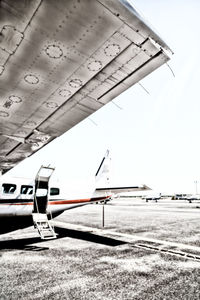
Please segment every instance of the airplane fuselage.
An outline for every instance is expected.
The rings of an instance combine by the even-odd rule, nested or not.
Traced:
[[[34,199],[34,195],[33,193],[34,189],[34,185],[32,185],[32,190],[31,194],[23,193],[20,192],[25,185],[17,185],[13,183],[5,183],[16,186],[16,190],[10,193],[8,190],[5,194],[5,191],[3,187],[4,183],[0,185],[1,190],[0,195],[0,217],[28,216],[32,215]],[[94,189],[89,198],[88,193],[86,197],[79,198],[75,197],[68,199],[62,195],[61,197],[60,188],[56,187],[51,187],[49,190],[49,199],[48,204],[47,213],[54,215],[55,214],[61,213],[66,210],[79,206],[101,201],[108,199],[112,195],[108,195],[104,193],[98,196]],[[52,195],[52,190],[56,191],[56,195]],[[28,186],[31,187],[31,185]]]
[[[32,181],[25,179],[19,179],[7,178],[3,176],[0,182],[0,233],[3,233],[22,228],[29,226],[33,224],[32,218],[32,214],[34,209],[35,185],[34,181]],[[53,217],[57,216],[66,210],[89,204],[95,202],[105,201],[112,196],[105,193],[95,192],[95,189],[93,189],[89,192],[82,194],[82,198],[77,194],[80,197],[76,197],[75,194],[71,194],[71,197],[65,197],[61,187],[60,187],[54,185],[49,187],[48,192],[48,204],[46,209],[46,213],[49,217]]]

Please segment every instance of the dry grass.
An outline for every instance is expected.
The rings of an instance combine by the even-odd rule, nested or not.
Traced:
[[[90,299],[128,300],[137,299],[170,299],[186,299],[190,300],[200,299],[200,263],[179,257],[163,254],[150,250],[138,249],[129,244],[125,244],[117,246],[108,246],[104,240],[95,243],[91,241],[93,236],[87,233],[71,238],[68,233],[60,239],[50,241],[40,242],[34,239],[30,229],[25,229],[17,233],[22,241],[1,242],[0,261],[0,299],[67,299],[71,300]],[[185,213],[164,213],[168,208],[159,206],[163,213],[159,213],[158,208],[153,209],[153,205],[148,209],[139,210],[142,206],[122,206],[120,201],[120,206],[114,205],[106,206],[106,223],[108,228],[114,228],[119,231],[134,233],[141,235],[185,242],[197,243],[199,225],[198,214],[188,214],[185,219]],[[97,205],[92,206],[67,212],[58,219],[93,226],[100,226],[100,213],[101,207]],[[9,238],[16,237],[16,233],[11,233]],[[26,240],[21,239],[26,235]],[[90,235],[90,241],[87,240]]]

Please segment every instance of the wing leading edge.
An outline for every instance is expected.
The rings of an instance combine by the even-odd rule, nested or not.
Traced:
[[[115,97],[169,60],[171,50],[152,30],[142,19],[127,1],[106,0],[57,0],[32,0],[27,4],[26,0],[5,0],[0,2],[0,82],[0,170],[6,172],[22,160],[37,151],[45,145],[71,128],[110,101]]]

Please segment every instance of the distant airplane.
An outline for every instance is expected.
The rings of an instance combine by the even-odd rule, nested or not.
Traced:
[[[146,201],[146,202],[151,201],[155,201],[156,202],[161,199],[161,195],[162,197],[161,193],[156,193],[158,194],[151,194],[144,197]]]
[[[190,202],[188,203],[192,203],[193,200],[200,200],[200,195],[198,194],[191,194],[193,195],[189,195],[186,197],[186,201],[187,200]]]
[[[67,0],[51,1],[47,0],[35,1],[22,0],[18,1],[5,0],[0,2],[1,17],[0,22],[1,33],[0,44],[0,171],[3,175],[24,159],[30,156],[89,116],[107,103],[169,60],[172,52],[166,44],[149,26],[134,8],[129,0],[93,0],[75,1]],[[26,226],[26,217],[29,225],[33,208],[33,221],[37,228],[42,221],[50,232],[47,222],[47,217],[39,215],[46,211],[48,195],[48,181],[54,169],[42,167],[36,177],[35,184],[22,182],[18,184],[13,181],[7,181],[2,176],[0,207],[1,224],[0,231],[5,231],[10,227],[15,230],[21,221],[12,217],[24,216],[22,225]],[[53,215],[58,214],[64,210],[63,205],[67,204],[72,206],[94,201],[108,199],[116,189],[105,190],[96,190],[89,198],[68,200],[60,198],[59,188],[51,186],[49,200]],[[49,173],[43,177],[43,172]]]
[[[86,193],[83,192],[82,198],[79,198],[74,195],[67,199],[62,192],[62,188],[56,185],[51,185],[49,188],[49,181],[54,169],[54,168],[42,166],[36,176],[35,180],[21,179],[11,178],[5,175],[0,178],[0,184],[1,188],[0,193],[0,233],[3,233],[29,226],[34,224],[42,239],[56,237],[55,233],[48,219],[50,219],[58,215],[67,210],[93,203],[102,202],[106,202],[112,199],[114,195],[124,192],[131,191],[144,191],[150,189],[145,185],[139,186],[117,187],[108,186],[109,172],[108,166],[109,158],[109,153],[108,150],[102,161],[95,176],[97,184],[100,179],[105,179],[106,186],[102,187],[97,187]],[[70,194],[70,186],[69,188],[68,195]]]
[[[172,198],[175,200],[186,200],[190,203],[192,203],[193,200],[200,200],[200,195],[198,194],[175,194]]]

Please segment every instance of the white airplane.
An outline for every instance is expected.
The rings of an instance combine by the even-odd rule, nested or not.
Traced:
[[[189,203],[192,203],[193,200],[200,200],[200,195],[198,194],[191,194],[193,195],[188,195],[185,199],[189,201]]]
[[[4,174],[25,158],[30,156],[50,142],[64,133],[107,103],[169,60],[172,52],[166,44],[150,27],[134,8],[129,0],[56,0],[37,0],[28,2],[24,0],[16,1],[5,0],[0,2],[1,17],[0,22],[0,165],[0,172]],[[36,177],[36,185],[23,183],[18,184],[2,179],[0,206],[0,213],[2,222],[1,231],[6,229],[12,224],[10,217],[23,215],[28,210],[30,214],[33,207],[33,217],[36,228],[41,216],[47,224],[47,217],[43,212],[46,208],[48,200],[48,182],[50,175],[41,175],[44,171],[51,173],[52,168],[42,168]],[[73,201],[60,198],[57,187],[52,186],[49,201],[54,215],[63,211],[62,205],[79,204],[89,202],[94,198],[105,197],[105,190],[96,190],[95,194],[86,199]],[[20,222],[15,220],[13,227],[16,229]],[[27,215],[28,223],[31,216]],[[27,222],[24,217],[23,224]],[[36,199],[33,206],[33,198]],[[39,201],[43,198],[44,202]]]
[[[161,199],[161,195],[162,197],[161,193],[153,193],[155,194],[150,194],[145,196],[144,199],[145,197],[146,202],[151,201],[155,201],[156,202]]]
[[[49,167],[41,167],[36,176],[35,180],[32,180],[24,178],[11,178],[5,175],[0,178],[0,233],[3,233],[29,226],[34,224],[38,231],[42,239],[56,237],[55,233],[49,221],[47,221],[67,210],[89,204],[100,202],[106,202],[112,199],[114,195],[124,191],[144,191],[149,189],[146,185],[126,187],[114,187],[108,186],[109,176],[109,152],[107,151],[95,175],[95,182],[99,186],[98,181],[103,179],[106,183],[104,187],[92,187],[86,192],[81,194],[81,195],[78,199],[72,192],[70,196],[70,188],[67,193],[68,197],[66,199],[66,191],[63,192],[60,186],[52,184],[49,187],[49,180],[55,168]]]

